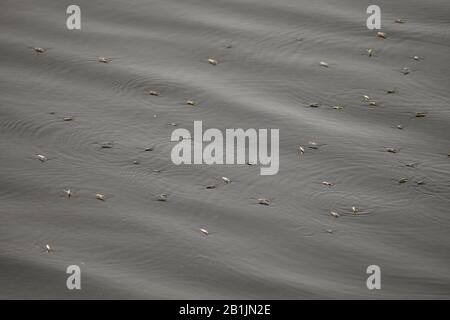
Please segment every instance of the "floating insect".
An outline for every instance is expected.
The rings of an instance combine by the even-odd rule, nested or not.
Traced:
[[[414,168],[419,164],[416,162],[413,162],[405,164],[406,167]]]
[[[54,251],[49,244],[46,244],[44,249],[46,249],[44,250],[48,253],[50,253]]]
[[[316,149],[315,150],[319,149],[320,145],[317,142],[311,141],[308,142],[308,147],[312,149]]]
[[[327,229],[326,232],[330,234],[333,234],[335,232],[331,229]]]
[[[157,201],[166,202],[168,199],[168,194],[166,194],[162,193],[164,194],[159,194],[157,197]]]
[[[373,57],[375,53],[374,50],[375,49],[370,48],[365,50],[367,51],[367,53],[369,57]]]
[[[419,118],[424,117],[428,116],[427,115],[427,113],[425,112],[416,112],[415,115],[415,117]]]
[[[147,90],[146,93],[148,95],[155,96],[159,96],[160,94],[160,92],[152,90]]]
[[[186,103],[187,105],[196,106],[196,102],[192,101],[193,100],[190,100],[186,101]]]
[[[97,200],[104,201],[106,200],[106,196],[102,194],[98,193],[95,195],[95,196]]]
[[[397,90],[393,89],[390,89],[386,90],[386,93],[389,94],[393,94],[397,93]]]
[[[404,20],[400,19],[402,18],[397,18],[395,21],[395,23],[401,24],[405,23]]]
[[[214,189],[218,186],[214,185],[208,185],[207,184],[206,189]]]
[[[299,145],[298,150],[300,154],[304,154],[305,152],[305,151],[304,147],[300,146]]]
[[[328,68],[329,66],[330,65],[326,62],[322,61],[319,63],[320,66]]]
[[[401,178],[397,181],[401,184],[403,184],[407,182],[409,180],[407,178],[403,177]]]
[[[400,124],[396,126],[398,130],[399,129],[402,130],[403,129],[403,125]]]
[[[65,117],[64,116],[63,121],[67,122],[72,121],[75,119],[72,117]]]
[[[319,103],[310,103],[308,106],[312,108],[318,108],[320,106]]]
[[[212,65],[216,66],[218,63],[218,61],[214,59],[210,58],[209,60],[208,58],[208,63],[210,63]]]
[[[383,32],[377,32],[376,36],[380,38],[385,39],[387,38],[386,34]]]
[[[222,181],[226,184],[232,183],[231,182],[231,180],[230,179],[226,177],[222,177]]]
[[[65,194],[68,198],[71,198],[73,194],[74,193],[70,190],[72,189],[65,189],[63,190]]]
[[[49,50],[47,49],[49,48],[37,47],[28,47],[33,50],[37,53],[43,54],[44,53]]]
[[[152,147],[147,147],[149,148],[145,148],[144,151],[147,152],[153,151],[155,149]]]
[[[357,214],[359,212],[359,208],[355,206],[352,207],[352,212],[353,214]]]
[[[200,231],[204,236],[208,236],[209,234],[208,230],[207,230],[203,228],[198,229],[200,230]]]
[[[377,103],[374,101],[369,101],[369,105],[372,106],[377,106]]]
[[[36,156],[38,160],[42,162],[46,162],[48,159],[46,156],[39,154],[36,155]]]
[[[405,75],[407,75],[412,71],[407,67],[405,67],[401,69],[400,72]]]
[[[109,149],[113,148],[114,145],[113,142],[103,142],[105,143],[101,143],[100,145],[102,149]]]
[[[370,101],[371,99],[371,97],[367,95],[363,95],[363,100],[366,101]]]
[[[272,201],[270,199],[264,198],[261,198],[257,199],[258,204],[268,206],[270,205]]]
[[[419,56],[416,55],[411,58],[416,61],[420,61],[424,59],[423,58]]]
[[[343,106],[337,105],[336,106],[332,106],[333,109],[336,110],[342,110],[345,108]]]
[[[340,216],[340,214],[334,211],[332,211],[330,212],[331,216],[332,216],[336,218],[339,218]]]
[[[111,62],[112,62],[113,59],[111,58],[101,56],[97,58],[97,60],[99,63],[103,63],[107,64]]]
[[[386,152],[393,153],[394,153],[394,154],[399,152],[399,150],[395,148],[388,148],[387,147]]]
[[[334,186],[334,184],[330,182],[326,181],[323,181],[322,184],[328,186]]]
[[[415,182],[417,183],[415,184],[420,185],[425,185],[425,181],[421,180]]]

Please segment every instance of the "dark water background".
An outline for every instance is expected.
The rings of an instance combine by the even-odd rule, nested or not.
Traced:
[[[79,32],[65,29],[67,1],[0,1],[0,298],[116,298],[201,299],[404,298],[450,298],[450,157],[450,1],[376,1],[382,10],[382,29],[389,38],[382,40],[365,27],[367,1],[236,0],[76,1],[81,8],[82,28]],[[206,128],[280,128],[280,173],[274,176],[260,176],[258,166],[174,166],[170,160],[172,123],[191,130],[194,120],[201,120]],[[366,288],[366,267],[375,263],[382,269],[382,290],[370,291]],[[66,290],[66,267],[75,264],[82,268],[82,291]],[[317,151],[309,148],[300,158],[296,148],[311,141],[323,144]],[[219,182],[223,175],[234,182],[208,191],[204,186]],[[259,196],[274,199],[269,207],[256,204]],[[98,55],[114,58],[108,65],[96,62]],[[159,193],[169,193],[169,202],[154,201]],[[370,107],[362,100],[368,94],[379,105]],[[29,46],[49,48],[45,54],[36,54]],[[67,200],[61,190],[74,189],[75,196]],[[146,88],[162,92],[158,97],[145,95]],[[97,192],[107,195],[105,203],[94,199]],[[45,154],[49,160],[41,164],[34,155]],[[199,102],[196,107],[184,105],[187,98]],[[359,215],[351,215],[352,205],[361,208]],[[216,67],[207,63],[208,57],[220,61]],[[111,149],[100,148],[105,141],[114,143]],[[55,252],[46,253],[42,248],[49,243]],[[415,118],[415,112],[428,112],[425,118]],[[374,48],[376,56],[367,57],[367,48]],[[209,237],[201,236],[200,227],[209,230]],[[384,151],[390,147],[400,150],[395,155]],[[399,71],[407,66],[412,72],[405,76]],[[335,187],[322,186],[322,180],[335,183]],[[330,216],[330,209],[342,215],[337,219]],[[319,61],[329,62],[329,68],[319,67]],[[344,105],[344,110],[333,110],[333,105]],[[396,17],[406,20],[404,24],[394,23]],[[319,108],[306,107],[313,102],[321,104]],[[388,89],[396,89],[396,94],[385,94]],[[414,169],[404,164],[418,162]],[[413,55],[425,58],[415,62]],[[407,183],[397,183],[405,176]]]

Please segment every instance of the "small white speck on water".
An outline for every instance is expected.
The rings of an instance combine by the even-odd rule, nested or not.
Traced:
[[[209,235],[209,234],[208,230],[204,229],[205,228],[200,228],[200,232],[205,236]]]

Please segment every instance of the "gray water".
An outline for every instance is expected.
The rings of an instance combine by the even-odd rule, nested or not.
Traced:
[[[376,1],[382,10],[382,29],[388,39],[379,38],[365,26],[367,2],[354,0],[274,0],[186,0],[80,1],[82,29],[70,31],[66,28],[68,2],[1,0],[0,17],[0,299],[49,298],[228,299],[367,299],[450,299],[450,156],[450,1]],[[172,124],[191,130],[195,119],[208,128],[280,128],[280,172],[273,176],[261,176],[257,165],[174,166],[170,160]],[[77,264],[82,269],[81,291],[66,289],[66,267]],[[382,290],[368,290],[366,269],[370,265],[380,265]],[[262,197],[273,199],[270,206],[260,206],[255,199]],[[170,194],[167,202],[154,201],[160,193]],[[309,140],[322,144],[318,151],[307,147]],[[158,90],[161,96],[146,96],[145,89]],[[44,54],[35,53],[30,47],[49,48]],[[97,62],[99,56],[114,58],[107,64]],[[62,191],[70,187],[74,194],[69,200]],[[41,163],[35,154],[44,154],[49,160]],[[96,193],[105,194],[106,202],[95,199]],[[426,118],[415,118],[415,112],[427,112]],[[184,105],[188,99],[198,102],[196,107]],[[362,101],[368,94],[377,106]],[[406,66],[412,71],[407,76],[399,72]],[[207,58],[217,59],[218,66],[209,65]],[[367,48],[374,48],[376,56],[368,57]],[[298,145],[306,147],[305,155],[298,154]],[[231,184],[220,183],[223,176],[231,178]],[[104,142],[112,142],[112,149],[101,148]],[[399,153],[386,153],[386,148],[397,148]],[[215,190],[204,189],[208,184],[218,184]],[[320,108],[308,108],[309,103],[320,103]],[[340,218],[331,217],[330,210],[340,213]],[[352,206],[357,206],[361,212],[352,215]],[[200,228],[208,229],[209,236],[201,235]],[[319,66],[319,61],[327,61],[329,68]],[[322,181],[331,181],[335,186],[324,186]],[[331,108],[336,105],[345,106],[341,111]],[[395,18],[403,18],[404,24],[395,23]],[[53,251],[45,252],[46,243]]]

